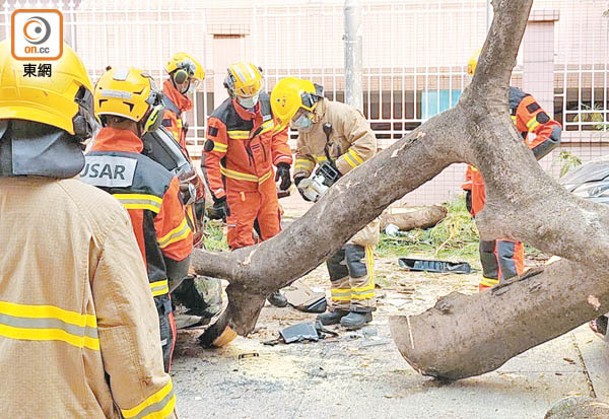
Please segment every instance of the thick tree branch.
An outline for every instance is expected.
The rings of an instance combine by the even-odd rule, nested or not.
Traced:
[[[505,115],[508,108],[508,86],[512,71],[515,65],[518,51],[526,26],[533,0],[493,0],[494,16],[492,24],[481,52],[474,77],[469,89],[464,92],[461,101],[464,106],[480,112],[490,112],[493,117],[501,114]],[[483,107],[475,106],[484,103]]]
[[[511,238],[530,243],[550,254],[557,254],[577,262],[563,261],[532,278],[474,296],[452,295],[440,300],[436,307],[418,316],[391,319],[392,333],[401,352],[408,362],[424,374],[454,379],[476,375],[493,370],[515,355],[564,333],[595,317],[609,309],[609,286],[606,273],[609,266],[609,208],[575,198],[543,172],[516,132],[504,105],[495,99],[507,100],[507,85],[505,69],[513,65],[531,2],[526,0],[498,1],[490,37],[481,57],[482,68],[458,107],[464,107],[468,122],[466,161],[474,164],[484,175],[487,195],[484,211],[476,216],[482,239]],[[470,320],[475,316],[485,320],[478,322]],[[492,45],[501,46],[502,50],[496,49]]]
[[[562,260],[506,286],[500,286],[489,292],[469,296],[454,293],[440,299],[434,307],[417,316],[394,316],[390,318],[390,328],[397,345],[403,356],[416,370],[425,375],[449,379],[459,379],[482,374],[496,369],[508,360],[532,347],[552,339],[580,325],[582,318],[592,319],[609,310],[609,279],[605,273],[593,271],[573,262]],[[531,316],[531,307],[535,307],[535,316]],[[476,313],[478,319],[472,319],[472,313]]]
[[[357,232],[380,214],[390,204],[434,177],[450,164],[463,160],[463,152],[459,146],[455,147],[454,140],[465,131],[464,118],[457,110],[452,110],[430,120],[419,128],[337,182],[321,200],[317,203],[302,217],[277,236],[256,246],[240,249],[231,253],[215,254],[197,251],[192,255],[192,264],[198,274],[228,279],[237,291],[255,295],[266,295],[292,282],[316,267]],[[257,316],[245,325],[239,325],[231,320],[229,324],[243,335],[253,330]],[[230,309],[236,319],[241,308],[233,305],[232,300]]]
[[[218,327],[229,325],[243,335],[253,329],[265,295],[286,285],[315,267],[393,202],[431,179],[453,162],[467,162],[476,166],[483,174],[487,188],[487,203],[476,219],[483,239],[512,238],[528,242],[549,253],[557,254],[577,262],[564,261],[535,276],[474,296],[453,294],[419,316],[392,319],[392,333],[401,352],[410,363],[423,373],[440,377],[460,378],[483,373],[498,367],[511,357],[561,334],[609,309],[609,286],[606,273],[609,266],[609,209],[573,197],[542,171],[516,131],[508,113],[508,84],[533,0],[494,0],[495,16],[473,80],[456,107],[430,120],[415,131],[341,179],[308,213],[275,238],[259,245],[227,254],[216,255],[199,252],[192,259],[198,274],[221,277],[229,280],[229,307]],[[484,316],[485,322],[471,321]]]

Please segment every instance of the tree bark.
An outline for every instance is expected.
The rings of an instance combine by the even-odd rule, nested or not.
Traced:
[[[231,284],[228,290],[230,319],[227,324],[242,336],[252,331],[258,316],[250,313],[258,313],[264,303],[264,298],[248,298],[264,296],[289,284],[315,268],[366,225],[379,216],[386,207],[437,175],[447,166],[463,159],[452,145],[454,138],[466,129],[462,124],[466,120],[453,109],[429,120],[426,124],[383,151],[339,180],[304,216],[292,223],[277,236],[258,245],[218,254],[195,250],[190,260],[197,274],[227,279]],[[237,306],[233,301],[237,300],[245,302]],[[251,308],[252,304],[257,304],[256,310]],[[432,152],[439,152],[437,157]]]
[[[541,272],[492,291],[470,296],[451,294],[422,315],[391,320],[392,334],[403,356],[421,373],[445,378],[463,378],[493,370],[515,355],[566,332],[608,310],[609,286],[606,273],[609,267],[609,208],[574,197],[543,172],[515,129],[508,112],[508,84],[533,0],[494,0],[495,17],[481,53],[475,76],[456,107],[429,120],[417,129],[341,179],[301,218],[276,237],[259,245],[223,254],[195,253],[191,259],[198,274],[229,279],[229,306],[222,321],[244,336],[253,329],[266,295],[290,283],[313,269],[363,227],[378,216],[390,204],[433,178],[449,165],[458,162],[472,163],[483,173],[487,190],[487,202],[476,220],[482,239],[508,238],[528,242],[548,254],[555,254],[567,259]]]
[[[407,207],[391,208],[383,212],[380,218],[380,227],[383,231],[389,223],[396,226],[402,231],[406,231],[418,228],[422,229],[432,227],[441,221],[446,217],[448,210],[443,205],[430,205],[432,206],[412,207]]]
[[[599,400],[595,398],[579,396],[580,397],[570,397],[563,399],[558,402],[548,411],[544,417],[544,419],[571,419],[576,418],[599,419],[604,419],[609,417],[609,404],[604,401]]]
[[[602,313],[609,312],[609,300],[605,297],[609,292],[609,280],[606,274],[592,272],[579,264],[563,259],[548,266],[544,269],[537,269],[510,283],[476,295],[464,295],[456,292],[439,299],[435,306],[417,316],[391,316],[390,329],[400,351],[410,365],[422,374],[452,380],[478,375],[497,369],[508,360],[532,347],[557,337],[582,324],[582,319],[592,319]]]

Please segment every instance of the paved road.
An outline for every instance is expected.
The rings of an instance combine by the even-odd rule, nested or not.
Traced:
[[[181,336],[182,351],[175,361],[173,374],[178,398],[178,407],[182,418],[316,418],[320,417],[343,418],[541,418],[555,402],[567,396],[584,395],[609,400],[609,347],[584,327],[526,352],[508,362],[497,371],[477,377],[446,384],[418,375],[401,357],[390,338],[386,318],[382,317],[360,333],[343,332],[338,339],[308,344],[265,346],[258,341],[267,339],[270,326],[249,338],[240,338],[228,347],[214,351],[201,351],[194,343],[195,333]],[[276,315],[276,309],[264,309],[267,320]],[[252,353],[258,356],[239,359],[239,355]],[[281,315],[272,320],[281,328]],[[283,327],[298,321],[284,321]]]

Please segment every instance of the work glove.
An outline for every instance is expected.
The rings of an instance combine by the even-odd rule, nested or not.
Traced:
[[[227,217],[230,216],[230,209],[226,200],[226,196],[218,199],[214,199],[214,203],[211,210],[208,213],[210,219],[222,219],[225,223]]]
[[[180,180],[180,194],[182,202],[185,206],[190,205],[194,203],[196,199],[196,189],[194,185],[188,181]]]
[[[472,208],[472,194],[471,190],[467,190],[465,194],[465,202],[466,208],[469,213],[473,215]]]
[[[291,185],[290,172],[290,165],[282,162],[278,164],[275,176],[275,183],[281,178],[280,190],[287,191]]]
[[[306,176],[302,175],[296,176],[294,178],[294,183],[296,187],[302,198],[306,201],[311,202],[311,200],[310,199],[306,197],[301,188],[298,187],[298,186],[303,179],[306,179]]]

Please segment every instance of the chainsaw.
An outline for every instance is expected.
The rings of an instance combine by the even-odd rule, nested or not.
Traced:
[[[298,185],[299,192],[308,199],[313,202],[317,202],[341,176],[341,175],[334,165],[326,161],[320,165],[316,172],[310,177],[301,181]]]

